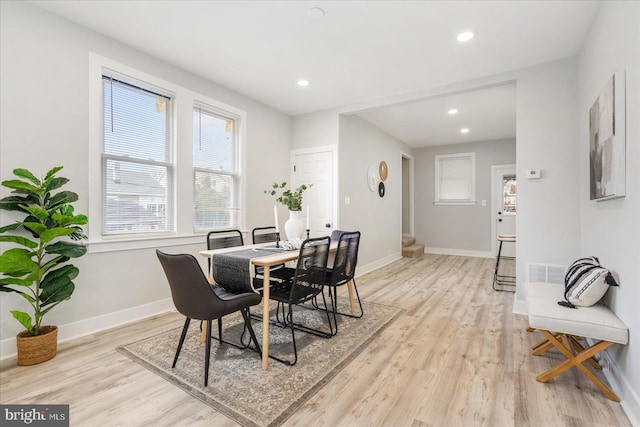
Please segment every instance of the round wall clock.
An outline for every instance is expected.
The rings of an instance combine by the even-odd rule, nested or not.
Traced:
[[[367,183],[371,191],[374,192],[377,190],[379,181],[378,173],[378,169],[376,165],[374,164],[373,164],[369,166],[367,173]]]
[[[387,179],[388,175],[388,167],[385,161],[381,161],[378,168],[379,170],[379,175],[381,180],[384,181]]]
[[[385,187],[384,182],[380,182],[378,185],[378,193],[381,198],[384,197],[385,193]]]

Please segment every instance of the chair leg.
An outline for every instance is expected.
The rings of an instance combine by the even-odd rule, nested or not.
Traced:
[[[209,366],[210,358],[211,340],[210,338],[206,340],[205,351],[205,364],[204,368],[205,373],[204,384],[205,388],[208,384]],[[207,337],[211,337],[212,320],[207,320]]]
[[[291,304],[289,304],[289,311],[288,316],[290,320],[290,326],[292,335],[292,339],[294,351],[294,360],[291,364],[292,366],[296,364],[297,362],[297,347],[295,337],[295,329],[293,321],[293,309]]]
[[[217,319],[218,329],[219,341],[223,342],[222,333],[222,317],[221,317]]]
[[[172,366],[172,368],[175,368],[182,347],[187,333],[191,318],[186,317],[184,325],[179,342],[178,348],[177,348]]]
[[[601,341],[591,347],[586,349],[575,355],[550,332],[545,330],[540,330],[547,339],[568,359],[535,378],[540,382],[546,382],[573,367],[575,367],[579,370],[590,380],[591,380],[604,395],[611,400],[618,402],[621,400],[583,364],[583,362],[614,344],[613,342]]]
[[[245,325],[249,332],[250,336],[250,340],[248,345],[246,346],[249,346],[251,342],[252,339],[256,347],[257,352],[262,355],[262,352],[254,331],[251,324],[251,316],[248,308],[247,308],[245,313],[245,310],[241,310],[242,315],[244,319]]]

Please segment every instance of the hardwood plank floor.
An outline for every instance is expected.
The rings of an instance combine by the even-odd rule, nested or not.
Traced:
[[[526,332],[527,318],[512,314],[513,294],[491,290],[494,260],[489,259],[426,254],[422,258],[400,260],[358,279],[358,288],[362,299],[400,307],[406,311],[340,373],[286,422],[287,426],[557,426],[630,426],[620,404],[607,400],[595,386],[574,369],[545,384],[536,382],[535,377],[563,359],[555,349],[540,357],[531,356],[530,347],[540,339],[540,334]],[[147,320],[61,344],[58,355],[50,361],[33,367],[16,367],[14,359],[0,362],[0,402],[5,403],[29,403],[70,404],[72,426],[236,426],[233,421],[117,352],[115,347],[183,324],[183,318],[176,313],[168,313]]]

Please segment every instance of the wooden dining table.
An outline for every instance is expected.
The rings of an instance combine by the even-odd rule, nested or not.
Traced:
[[[250,260],[252,265],[264,267],[263,278],[265,286],[263,288],[263,325],[262,348],[262,370],[268,369],[269,349],[269,313],[270,287],[265,284],[270,284],[270,271],[271,267],[288,262],[297,260],[299,253],[299,249],[293,250],[284,250],[274,251],[274,255],[259,256]],[[263,248],[273,246],[273,243],[263,243],[261,244],[249,245],[218,249],[200,251],[199,254],[208,258],[213,258],[217,254],[223,253],[230,256],[234,251],[239,251],[254,248]],[[356,312],[353,290],[353,284],[349,281],[348,286],[349,299],[352,313]],[[211,268],[207,275],[210,284],[214,284]],[[337,248],[337,243],[332,243],[330,247],[330,252],[335,252]]]

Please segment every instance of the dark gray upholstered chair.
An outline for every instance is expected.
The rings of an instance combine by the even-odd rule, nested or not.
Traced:
[[[209,284],[196,259],[191,254],[184,254],[172,255],[156,250],[157,255],[167,277],[170,287],[173,301],[178,311],[186,317],[184,325],[172,366],[175,367],[188,330],[191,319],[206,321],[207,337],[205,348],[204,383],[206,388],[208,382],[212,320],[221,318],[226,315],[240,311],[244,319],[245,327],[249,330],[250,338],[249,345],[253,340],[256,350],[261,354],[261,350],[252,327],[249,312],[249,307],[259,304],[263,298],[254,292],[238,294],[233,294],[220,287]]]
[[[267,227],[257,227],[252,230],[252,240],[253,244],[266,243],[275,243],[277,233],[274,226],[269,226]],[[295,269],[285,267],[285,264],[281,264],[270,267],[270,278],[283,280],[284,281],[291,281],[295,273]],[[261,276],[263,275],[264,268],[256,265],[255,270],[256,275]]]
[[[323,286],[326,280],[326,268],[331,238],[327,237],[308,239],[303,242],[301,246],[293,280],[289,283],[283,282],[271,287],[270,298],[278,302],[276,310],[278,322],[291,328],[294,357],[293,361],[286,361],[270,355],[270,357],[289,365],[294,365],[297,361],[297,349],[295,335],[295,330],[299,330],[326,338],[330,338],[333,334],[331,327],[331,321],[323,290]],[[329,332],[314,329],[295,323],[293,313],[293,306],[313,300],[321,294],[324,302],[324,307],[327,317]],[[279,319],[281,309],[282,320]],[[285,312],[285,305],[288,310]]]
[[[331,236],[332,243],[337,242],[337,247],[332,268],[327,269],[327,276],[325,284],[329,291],[331,306],[333,314],[335,328],[333,329],[334,334],[338,332],[337,314],[352,317],[359,318],[363,316],[363,309],[356,285],[355,276],[360,237],[361,233],[359,231],[353,232],[334,230]],[[348,283],[351,280],[353,285],[360,309],[360,313],[356,315],[338,311],[337,302],[337,288]]]

